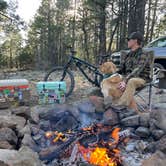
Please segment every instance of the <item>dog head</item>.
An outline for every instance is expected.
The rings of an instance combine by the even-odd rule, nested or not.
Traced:
[[[103,64],[99,66],[99,70],[104,74],[111,74],[116,72],[117,70],[116,65],[114,63],[110,62],[107,62],[103,63]]]

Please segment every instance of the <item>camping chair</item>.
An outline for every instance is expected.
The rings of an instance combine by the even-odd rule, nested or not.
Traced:
[[[145,66],[146,70],[147,72],[148,70],[150,80],[142,87],[137,89],[135,95],[135,97],[139,98],[144,102],[144,106],[142,105],[138,102],[137,103],[138,107],[141,111],[145,111],[148,107],[149,110],[151,110],[151,100],[152,92],[152,88],[155,84],[155,82],[153,82],[153,73],[154,59],[154,55],[153,51],[147,51],[143,50],[143,53],[147,56],[148,56],[149,61],[148,61],[149,63]],[[121,51],[121,64],[125,61],[127,53],[129,52],[125,51]],[[146,89],[146,91],[148,86],[148,90],[147,92],[148,96],[146,98],[141,95],[140,92],[141,92],[145,89]],[[148,102],[147,100],[148,98]]]

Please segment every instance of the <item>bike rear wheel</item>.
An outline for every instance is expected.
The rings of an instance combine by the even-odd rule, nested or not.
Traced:
[[[66,93],[66,97],[68,97],[73,91],[75,84],[74,76],[73,76],[72,72],[67,69],[68,70],[64,70],[64,68],[60,66],[59,66],[57,67],[56,67],[51,70],[45,75],[44,80],[45,81],[65,81],[66,83],[66,89],[67,87]]]

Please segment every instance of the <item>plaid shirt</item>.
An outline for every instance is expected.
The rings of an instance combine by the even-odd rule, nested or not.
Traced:
[[[151,71],[148,57],[142,50],[142,48],[138,48],[138,49],[134,51],[130,51],[126,56],[122,58],[121,65],[120,73],[126,76],[126,80],[128,80],[133,77],[139,77],[144,79],[148,82],[150,79],[150,71]]]

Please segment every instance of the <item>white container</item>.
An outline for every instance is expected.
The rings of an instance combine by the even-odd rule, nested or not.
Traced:
[[[28,80],[24,79],[8,79],[4,80],[0,80],[0,87],[14,86],[28,85],[29,84]]]

